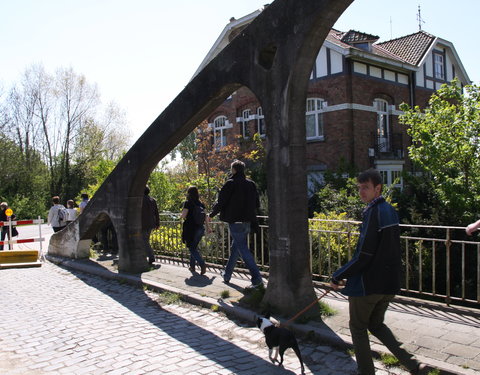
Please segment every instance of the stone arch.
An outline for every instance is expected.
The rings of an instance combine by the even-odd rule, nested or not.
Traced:
[[[306,305],[314,299],[314,292],[308,272],[309,266],[305,158],[305,120],[304,111],[308,81],[315,58],[328,32],[340,15],[353,0],[305,0],[300,2],[291,0],[275,0],[247,27],[243,30],[211,61],[190,82],[136,142],[104,182],[76,223],[81,238],[88,232],[93,220],[102,212],[107,213],[116,227],[119,245],[119,271],[140,272],[146,270],[148,266],[141,241],[140,210],[145,183],[156,164],[236,89],[241,86],[247,86],[261,102],[267,125],[267,179],[275,182],[268,186],[270,222],[270,280],[264,302],[280,307],[286,312],[300,305]],[[52,235],[51,245],[67,234],[63,231]]]

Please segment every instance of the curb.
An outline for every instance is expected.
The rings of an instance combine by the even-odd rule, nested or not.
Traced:
[[[46,259],[52,263],[60,266],[109,279],[126,282],[131,285],[138,286],[145,286],[149,289],[158,292],[169,292],[181,295],[183,301],[195,305],[207,308],[217,306],[218,310],[235,317],[255,325],[257,317],[257,313],[239,306],[234,305],[221,299],[216,300],[214,298],[201,296],[195,293],[189,293],[182,289],[147,279],[142,276],[118,272],[114,272],[69,258],[65,258],[57,256],[47,255]],[[328,326],[322,327],[314,327],[303,324],[292,323],[288,326],[292,330],[299,336],[312,338],[312,335],[317,342],[329,345],[340,350],[345,350],[352,349],[351,337],[344,335],[332,333]],[[421,362],[428,365],[428,370],[437,369],[440,371],[439,375],[474,375],[477,373],[473,370],[463,368],[461,372],[452,365],[449,365],[444,362],[416,355]],[[372,344],[371,350],[377,358],[385,353],[390,354],[383,346]]]

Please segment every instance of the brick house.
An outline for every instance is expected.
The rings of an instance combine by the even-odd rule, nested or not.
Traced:
[[[399,105],[404,102],[412,106],[425,107],[431,94],[456,76],[463,85],[471,83],[452,43],[423,31],[380,43],[378,36],[352,30],[345,33],[332,28],[319,52],[311,74],[306,105],[307,164],[309,187],[314,188],[316,180],[321,182],[323,171],[335,170],[342,165],[356,166],[359,170],[374,167],[382,173],[385,183],[390,184],[398,177],[402,186],[401,171],[410,171],[412,167],[406,150],[410,143],[405,126],[399,124]],[[255,132],[265,137],[265,130],[268,125],[265,121],[260,103],[248,88],[242,87],[234,93],[206,119],[214,134],[212,147],[219,149],[233,142],[239,142],[244,148]],[[238,20],[231,19],[198,69],[199,72],[215,55],[263,10],[260,9]]]

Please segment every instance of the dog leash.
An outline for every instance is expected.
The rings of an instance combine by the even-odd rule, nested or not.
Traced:
[[[286,326],[290,325],[292,321],[293,321],[312,307],[317,303],[325,296],[331,291],[331,289],[327,289],[324,293],[310,304],[300,311],[295,315],[291,318],[285,322],[280,323],[280,326]]]

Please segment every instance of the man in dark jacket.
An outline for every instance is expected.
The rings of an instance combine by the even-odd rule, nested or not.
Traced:
[[[421,374],[424,369],[424,365],[419,363],[413,356],[404,349],[388,327],[384,323],[384,316],[390,302],[400,290],[401,255],[400,246],[400,235],[398,215],[393,207],[381,196],[382,186],[381,176],[378,171],[371,169],[360,174],[357,179],[360,198],[368,204],[363,213],[363,219],[357,246],[352,259],[333,274],[331,281],[332,288],[338,290],[345,285],[341,292],[348,296],[350,317],[349,323],[359,374],[364,375],[375,375],[375,370],[371,354],[368,330],[377,337],[398,359],[412,374]]]
[[[151,265],[155,260],[154,253],[152,248],[150,244],[150,237],[152,230],[159,227],[159,213],[157,204],[155,199],[149,196],[150,190],[148,186],[146,186],[144,192],[143,202],[142,207],[142,233],[144,241],[146,252]]]
[[[220,212],[220,220],[228,223],[232,240],[231,253],[224,272],[222,272],[223,279],[227,284],[230,280],[238,257],[241,256],[246,266],[250,270],[252,285],[249,287],[257,287],[263,285],[263,281],[258,268],[252,255],[248,247],[248,235],[251,229],[251,225],[257,222],[256,211],[259,206],[259,197],[255,183],[245,177],[245,165],[242,161],[235,160],[231,165],[231,176],[226,182],[220,190],[217,202],[214,206],[209,216],[212,218]]]

